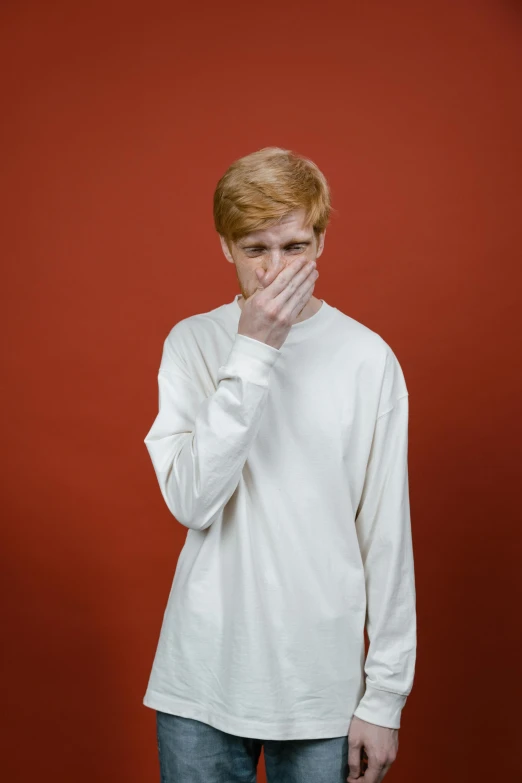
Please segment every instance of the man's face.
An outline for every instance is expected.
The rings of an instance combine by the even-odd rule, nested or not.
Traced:
[[[312,227],[304,225],[305,209],[300,209],[290,213],[282,219],[280,223],[242,237],[237,242],[233,243],[230,251],[224,238],[220,236],[221,246],[228,261],[235,264],[237,275],[242,296],[245,300],[255,293],[259,285],[254,269],[258,267],[265,271],[272,270],[277,274],[296,258],[317,259],[323,251],[325,232],[320,234],[318,242]]]

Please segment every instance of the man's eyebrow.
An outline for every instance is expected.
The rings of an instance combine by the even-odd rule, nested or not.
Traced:
[[[294,244],[311,244],[311,238],[307,236],[303,238],[294,238],[290,239],[286,242],[284,246],[288,246]],[[246,249],[254,247],[264,247],[266,246],[263,242],[259,241],[257,242],[252,240],[250,241],[246,240],[239,243],[242,248]]]

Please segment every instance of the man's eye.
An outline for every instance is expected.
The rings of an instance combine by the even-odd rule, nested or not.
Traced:
[[[289,246],[285,249],[292,250],[296,250],[300,251],[305,248],[305,244],[297,244]],[[263,252],[264,249],[259,247],[250,247],[252,248],[248,248],[248,252],[252,253]]]

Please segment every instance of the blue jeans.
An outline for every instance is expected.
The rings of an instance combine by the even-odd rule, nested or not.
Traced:
[[[348,760],[348,736],[323,739],[269,740],[245,738],[226,733],[202,722],[156,710],[156,721],[161,783],[255,783],[257,766],[262,747],[264,751],[266,774],[268,783],[345,783],[349,773]]]

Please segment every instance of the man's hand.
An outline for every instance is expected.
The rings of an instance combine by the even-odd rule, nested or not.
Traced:
[[[256,291],[244,301],[238,325],[238,333],[263,342],[277,349],[281,348],[295,320],[311,298],[318,275],[315,259],[309,259],[305,256],[299,256],[280,271],[271,270],[264,272],[259,269],[254,270],[259,284]]]
[[[373,724],[353,716],[348,735],[348,753],[349,775],[346,783],[353,783],[362,778],[365,783],[380,783],[395,759],[398,751],[398,730]],[[363,748],[367,755],[368,761],[367,767],[361,760],[361,753]]]

